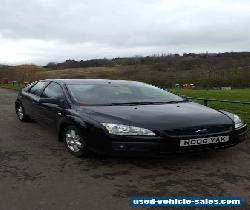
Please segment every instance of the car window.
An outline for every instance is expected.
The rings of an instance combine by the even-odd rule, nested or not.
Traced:
[[[27,92],[29,92],[30,88],[36,84],[38,82],[36,81],[34,82],[33,82],[25,86],[22,90],[22,91]]]
[[[41,96],[45,98],[55,98],[60,99],[64,97],[64,94],[62,89],[60,85],[54,82],[53,82],[49,84],[45,89]]]
[[[42,91],[46,83],[44,82],[46,81],[41,81],[37,82],[34,86],[30,88],[29,93],[36,95],[40,95],[40,94]]]

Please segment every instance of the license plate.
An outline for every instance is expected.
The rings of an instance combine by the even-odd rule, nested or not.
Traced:
[[[229,141],[229,136],[219,136],[217,137],[200,138],[196,139],[181,140],[180,142],[180,146],[182,147],[191,146],[204,145],[209,144],[224,143]]]

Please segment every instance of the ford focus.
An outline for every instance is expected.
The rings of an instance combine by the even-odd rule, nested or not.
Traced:
[[[18,119],[23,122],[33,120],[45,125],[58,133],[58,140],[64,142],[69,152],[78,157],[87,155],[91,152],[106,154],[154,154],[156,155],[174,152],[205,151],[203,150],[231,147],[245,140],[247,133],[247,127],[240,117],[232,113],[224,111],[218,111],[193,102],[164,90],[145,83],[130,81],[117,80],[77,79],[58,79],[54,80],[43,80],[34,82],[21,90],[15,103],[15,109]]]

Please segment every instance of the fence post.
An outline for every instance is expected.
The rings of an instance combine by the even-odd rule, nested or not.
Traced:
[[[204,99],[204,105],[207,106],[208,106],[208,99]]]

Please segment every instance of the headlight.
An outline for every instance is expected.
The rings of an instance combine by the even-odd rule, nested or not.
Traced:
[[[243,126],[244,126],[244,124],[240,117],[237,115],[233,115],[233,120],[235,124],[235,128],[237,129]]]
[[[142,128],[138,127],[131,126],[119,124],[105,123],[101,123],[108,131],[110,134],[119,135],[137,136],[155,136],[155,133],[147,129]]]

